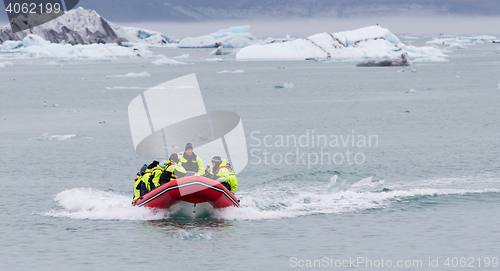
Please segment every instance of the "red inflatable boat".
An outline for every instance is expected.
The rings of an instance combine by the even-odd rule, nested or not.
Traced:
[[[133,205],[135,206],[165,209],[169,209],[170,213],[183,213],[187,215],[202,216],[209,212],[215,208],[239,207],[239,203],[235,196],[217,181],[201,176],[190,176],[171,181],[155,189],[139,198]]]

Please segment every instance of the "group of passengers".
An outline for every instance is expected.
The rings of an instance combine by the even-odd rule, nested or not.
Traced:
[[[193,147],[191,143],[187,143],[184,151],[181,155],[174,153],[170,155],[169,160],[155,161],[148,165],[144,163],[137,175],[134,186],[134,196],[133,203],[147,193],[162,185],[178,178],[184,177],[187,175],[197,175],[206,177],[218,181],[226,188],[234,194],[238,188],[238,181],[230,165],[226,160],[222,160],[220,156],[214,156],[211,161],[212,163],[212,168],[207,165],[205,169],[202,160],[193,151]]]

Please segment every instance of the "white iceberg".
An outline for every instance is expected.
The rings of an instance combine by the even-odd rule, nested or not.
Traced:
[[[204,60],[208,61],[213,62],[221,62],[222,60],[222,58],[207,58]]]
[[[0,53],[3,57],[12,58],[51,58],[67,60],[82,60],[105,61],[123,57],[127,58],[148,57],[152,57],[153,53],[147,49],[141,48],[132,48],[120,46],[114,43],[102,44],[77,45],[52,43],[39,36],[33,34],[29,34],[23,39],[15,49],[0,49]]]
[[[294,88],[294,84],[290,82],[291,83],[285,83],[282,85],[276,85],[275,88]]]
[[[430,56],[428,57],[424,57],[413,60],[413,62],[447,62],[450,61],[444,58],[434,56]]]
[[[152,75],[147,72],[137,73],[130,72],[125,75],[108,75],[105,77],[148,77]]]
[[[158,32],[131,27],[123,27],[117,26],[106,20],[93,10],[88,10],[80,7],[72,10],[51,21],[24,31],[13,33],[10,25],[6,26],[0,30],[0,43],[9,41],[18,41],[23,40],[28,34],[35,34],[52,43],[86,44],[103,43],[115,43],[119,44],[126,43],[140,43],[153,46],[165,45],[176,41],[172,38]],[[29,24],[31,20],[36,21],[38,15],[31,15],[34,16],[27,19],[20,18],[14,23],[23,24]],[[6,46],[12,47],[15,43],[10,43]],[[21,27],[22,30],[27,27]]]
[[[52,140],[66,140],[76,136],[75,134],[61,135],[48,135],[48,133],[43,133],[42,135],[38,137],[30,138],[27,140],[49,141]]]
[[[292,41],[286,41],[279,43],[252,45],[241,49],[236,55],[237,60],[272,59],[315,59],[348,60],[379,59],[400,57],[402,53],[407,52],[410,57],[414,58],[428,56],[437,56],[442,57],[446,56],[439,49],[431,47],[423,47],[407,46],[401,42],[398,38],[387,29],[379,26],[371,26],[351,31],[346,31],[334,33],[321,33],[310,36],[304,39],[296,39]]]
[[[241,26],[231,27],[227,29],[222,29],[217,32],[211,34],[198,37],[187,37],[181,40],[178,45],[179,48],[217,48],[221,46],[225,48],[241,48],[255,43],[256,39],[250,32],[250,26],[246,25],[247,26]]]
[[[13,63],[9,62],[0,62],[0,68],[7,67],[12,67],[13,65]]]
[[[188,59],[190,56],[190,54],[182,54],[182,55],[174,57],[172,58],[177,59]]]
[[[189,63],[182,62],[167,58],[160,58],[150,63],[157,65],[184,65]]]
[[[239,70],[231,71],[227,70],[223,70],[218,72],[216,72],[220,74],[229,73],[234,73],[232,74],[240,73],[244,73],[244,70]]]
[[[425,43],[429,44],[442,47],[444,49],[454,50],[457,49],[467,49],[470,45],[481,44],[485,42],[494,42],[497,38],[494,36],[489,36],[485,35],[481,36],[447,36],[441,35],[439,37]]]

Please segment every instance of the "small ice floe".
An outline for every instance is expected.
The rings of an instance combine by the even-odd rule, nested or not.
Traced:
[[[105,124],[107,122],[103,121],[98,122],[101,124]]]
[[[52,107],[58,107],[60,105],[56,104],[53,104]]]
[[[130,72],[125,75],[108,75],[105,77],[148,77],[152,75],[147,72],[145,72],[137,73]]]
[[[429,56],[431,57],[424,57],[415,59],[413,62],[448,62],[450,61],[446,59],[441,57],[433,56]]]
[[[234,71],[224,70],[222,71],[216,72],[220,74],[227,73],[234,73],[232,74],[240,73],[244,73],[244,70],[236,70]]]
[[[285,83],[282,85],[276,85],[275,88],[294,88],[294,84],[292,83]]]
[[[157,65],[184,65],[188,64],[188,63],[177,61],[172,59],[164,58],[160,58],[150,63]]]
[[[182,54],[182,55],[174,57],[172,58],[175,59],[188,59],[190,56],[190,54]]]
[[[406,93],[417,93],[417,91],[416,90],[412,88],[412,90],[411,88],[408,92],[407,90]]]
[[[49,62],[45,63],[45,65],[52,66],[64,66],[62,65],[64,64],[60,63],[54,61]]]
[[[500,83],[498,86],[498,90],[500,90]]]
[[[7,117],[3,117],[3,120],[7,120]]]
[[[13,65],[13,63],[9,62],[0,62],[0,68],[7,67],[12,67]]]
[[[43,133],[42,135],[38,137],[30,138],[27,140],[49,141],[52,140],[66,140],[76,136],[75,134],[61,135],[48,135],[48,133]]]
[[[45,106],[43,107],[47,107],[46,101],[45,100],[43,105]]]
[[[410,68],[412,69],[402,69],[397,71],[397,73],[403,73],[410,72],[414,73],[418,71],[414,68]]]
[[[222,62],[222,58],[206,58],[205,60],[207,61],[214,62]]]

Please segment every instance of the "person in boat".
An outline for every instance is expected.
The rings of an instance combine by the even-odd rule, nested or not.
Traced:
[[[144,183],[146,184],[146,189],[147,187],[148,192],[154,189],[155,187],[153,183],[152,182],[152,176],[153,170],[159,163],[159,162],[155,160],[150,164],[148,165],[146,170],[142,178]]]
[[[149,180],[150,189],[153,190],[158,187],[160,186],[160,178],[166,166],[165,162],[167,162],[167,160],[161,160],[157,166],[152,169],[152,172],[150,176],[148,182]]]
[[[238,181],[230,165],[226,160],[222,160],[220,156],[214,156],[211,161],[212,161],[212,170],[208,165],[204,176],[218,181],[225,187],[234,194],[238,188]]]
[[[169,160],[164,163],[165,164],[165,168],[159,179],[160,183],[160,185],[162,185],[178,178],[182,178],[186,175],[186,171],[183,167],[178,165],[178,164],[180,160],[178,153],[174,153],[170,155]]]
[[[205,172],[203,163],[200,157],[196,155],[193,151],[193,148],[192,143],[187,143],[184,152],[180,158],[179,166],[182,166],[187,171],[191,171],[203,176]]]
[[[147,171],[147,166],[145,163],[141,168],[139,172],[137,173],[137,177],[135,180],[135,182],[133,192],[134,194],[133,203],[138,199],[148,192],[146,185],[143,181],[142,177],[144,176],[146,169]]]

